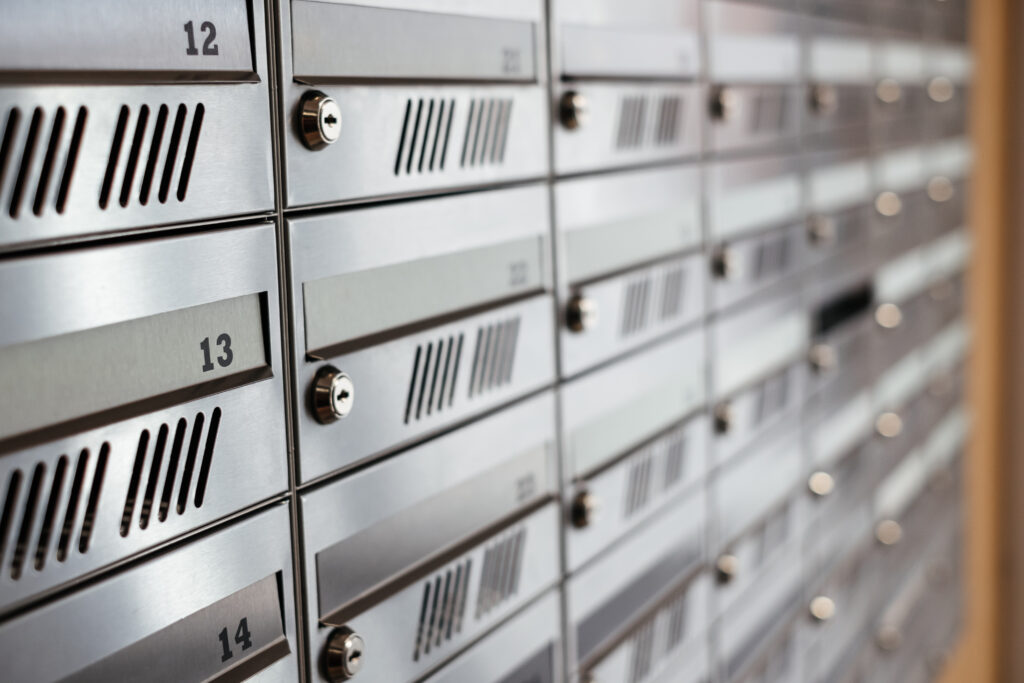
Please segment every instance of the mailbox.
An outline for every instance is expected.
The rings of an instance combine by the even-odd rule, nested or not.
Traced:
[[[542,186],[526,187],[289,219],[294,329],[300,480],[307,481],[412,442],[551,384],[554,380],[552,277],[550,271],[548,196]]]
[[[870,158],[865,148],[853,146],[813,152],[804,155],[804,178],[807,213],[806,234],[808,246],[806,258],[811,278],[818,281],[830,279],[837,267],[847,267],[851,262],[860,264],[871,259],[870,242],[874,212],[873,203],[875,196]]]
[[[704,496],[702,490],[696,490],[664,511],[655,519],[609,549],[591,564],[570,575],[565,588],[566,602],[568,670],[571,676],[597,676],[598,671],[613,675],[609,680],[624,680],[615,673],[624,670],[655,676],[690,653],[699,655],[706,632],[710,577],[700,569],[704,545]]]
[[[806,109],[806,92],[801,83],[801,35],[804,17],[794,12],[751,3],[720,0],[710,0],[704,4],[707,30],[708,76],[711,82],[707,108],[711,150],[717,154],[795,145]]]
[[[281,111],[286,207],[297,207],[337,203],[370,197],[404,195],[541,177],[547,176],[547,94],[543,4],[537,0],[518,0],[474,6],[436,0],[414,3],[393,2],[354,3],[292,0],[279,6],[282,88]]]
[[[306,491],[301,496],[310,660],[307,665],[315,680],[344,680],[332,666],[339,648],[350,636],[364,643],[359,679],[392,683],[416,680],[446,661],[557,582],[559,575],[559,511],[555,498],[558,488],[554,400],[549,392],[329,484]]]
[[[869,138],[869,123],[874,87],[873,83],[870,8],[867,4],[820,3],[811,7],[807,21],[808,27],[805,39],[806,61],[805,69],[809,84],[805,125],[802,137],[811,147],[831,147],[840,139],[846,144],[866,145]]]
[[[779,297],[764,299],[756,306],[749,306],[729,316],[720,317],[709,326],[709,344],[716,350],[711,359],[711,395],[713,402],[713,462],[722,463],[734,457],[761,434],[792,415],[802,406],[807,364],[806,360],[810,334],[810,319],[794,291]]]
[[[923,133],[922,118],[927,109],[926,78],[927,51],[922,41],[925,23],[922,11],[911,3],[891,3],[887,6],[877,6],[874,11],[873,22],[876,41],[872,66],[875,88],[872,115],[872,144],[882,151],[894,145],[904,145],[919,141]]]
[[[939,137],[956,136],[963,135],[968,125],[968,110],[970,98],[970,82],[973,69],[973,60],[970,49],[962,42],[949,42],[948,39],[933,43],[928,49],[925,66],[927,82],[926,91],[928,98],[926,114],[929,135]],[[962,14],[958,19],[966,25],[966,18]]]
[[[116,0],[82,3],[65,0],[42,0],[5,8],[0,34],[0,233],[0,249],[123,230],[272,211],[274,206],[266,20],[263,2],[194,0],[187,3],[142,5]]]
[[[699,252],[702,243],[699,171],[693,166],[561,180],[554,188],[561,319],[561,375],[568,377],[699,321],[703,317],[706,276],[703,255]]]
[[[274,226],[262,224],[213,232],[74,249],[10,259],[0,264],[0,319],[14,323],[0,328],[0,373],[4,402],[0,415],[0,497],[0,609],[7,610],[33,596],[124,559],[288,489],[287,446],[285,440]],[[189,278],[178,277],[183,262],[195,266]],[[230,267],[223,267],[223,255],[230,254]]]
[[[962,137],[950,137],[932,143],[925,148],[925,172],[927,176],[926,193],[929,200],[926,204],[925,215],[926,234],[930,237],[965,227],[967,219],[967,196],[970,186],[970,171],[973,160],[971,149],[967,140]]]
[[[558,0],[550,3],[552,44],[551,65],[553,86],[553,163],[556,176],[696,156],[701,147],[700,130],[703,107],[703,88],[696,83],[701,65],[698,0],[651,0],[625,5],[615,0]]]
[[[253,677],[282,682],[298,680],[298,665],[289,507],[281,503],[186,544],[169,549],[143,564],[136,564],[10,620],[0,627],[0,647],[7,677],[27,682],[76,681],[154,681],[172,683],[183,680],[232,681]],[[50,643],[59,650],[59,656],[40,656],[39,643]]]
[[[775,288],[805,267],[809,250],[804,212],[804,190],[798,157],[763,157],[751,160],[722,162],[712,165],[706,174],[708,185],[707,191],[708,233],[712,251],[710,265],[712,310],[720,311],[764,291]]]

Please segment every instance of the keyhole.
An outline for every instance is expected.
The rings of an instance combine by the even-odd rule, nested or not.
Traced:
[[[332,127],[336,125],[338,121],[337,116],[336,118],[333,114],[329,114],[325,117],[324,122],[328,127]]]
[[[336,398],[339,402],[345,401],[350,395],[348,391],[343,389],[338,394]]]
[[[358,664],[359,660],[361,657],[361,651],[357,650],[350,653],[349,660],[350,664]]]

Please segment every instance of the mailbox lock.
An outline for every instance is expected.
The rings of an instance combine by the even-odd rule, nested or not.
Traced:
[[[836,611],[836,606],[833,600],[826,596],[819,595],[813,598],[810,603],[809,610],[812,617],[819,622],[824,622],[832,619]]]
[[[833,243],[835,240],[837,231],[836,222],[834,218],[830,216],[820,214],[816,214],[809,217],[807,227],[809,237],[812,243],[818,246],[824,246]]]
[[[899,215],[902,210],[902,201],[900,197],[897,193],[890,191],[883,191],[876,197],[875,204],[875,208],[878,213],[885,217],[894,217]]]
[[[829,495],[835,489],[835,482],[833,477],[825,471],[816,471],[809,476],[808,483],[808,488],[813,494],[819,497],[824,497]]]
[[[952,80],[944,76],[938,76],[931,79],[927,87],[927,94],[932,101],[938,103],[944,103],[950,101],[953,97],[955,92],[955,88]]]
[[[731,404],[727,401],[723,401],[715,406],[713,410],[713,419],[715,432],[718,434],[725,434],[729,432],[732,424],[733,417]]]
[[[811,87],[811,108],[816,114],[824,116],[829,116],[833,114],[838,110],[839,100],[838,90],[832,84],[818,84]]]
[[[352,409],[354,402],[354,385],[350,377],[345,373],[330,365],[326,365],[319,369],[314,380],[312,401],[316,420],[323,424],[327,424],[347,416]]]
[[[354,678],[363,668],[365,644],[361,636],[351,629],[343,626],[334,630],[328,641],[326,653],[326,665],[328,678],[332,681],[344,681]]]
[[[886,438],[894,438],[900,435],[903,430],[903,425],[902,418],[896,413],[888,410],[877,417],[875,425],[878,434]]]
[[[880,522],[876,525],[875,530],[876,541],[885,546],[893,546],[899,543],[902,538],[902,526],[896,521],[887,519]]]
[[[809,360],[813,368],[819,372],[824,372],[835,368],[838,362],[837,354],[833,346],[825,343],[813,344],[809,351]]]
[[[586,331],[594,327],[598,319],[598,311],[596,302],[580,294],[574,294],[568,303],[566,313],[566,323],[570,331],[578,333]]]
[[[713,92],[711,102],[711,114],[713,118],[722,121],[727,121],[733,118],[736,114],[739,107],[740,101],[739,95],[732,89],[725,87],[718,87]]]
[[[577,528],[585,528],[594,522],[598,511],[600,507],[600,501],[596,496],[588,491],[584,490],[578,493],[573,500],[570,512],[572,525]]]
[[[340,107],[334,99],[319,91],[310,91],[303,96],[300,107],[299,127],[304,144],[311,150],[319,150],[335,142],[340,136],[342,120]]]
[[[883,624],[878,630],[876,634],[876,642],[879,648],[887,652],[892,652],[898,649],[902,643],[903,639],[902,633],[897,627],[890,624]]]
[[[735,577],[739,569],[739,559],[734,555],[726,553],[719,556],[715,562],[716,577],[719,583],[726,584],[732,581]]]
[[[882,102],[888,104],[893,104],[899,101],[902,97],[902,88],[897,80],[890,78],[883,78],[876,86],[876,96]]]
[[[955,191],[954,185],[948,177],[942,176],[935,176],[928,181],[927,188],[927,192],[928,196],[933,202],[940,203],[946,202],[953,198]]]
[[[713,273],[717,278],[729,280],[733,280],[739,277],[741,273],[741,267],[740,260],[735,250],[728,247],[720,247],[714,254],[712,258],[712,269]]]
[[[891,303],[883,303],[876,308],[875,313],[875,319],[878,325],[886,329],[892,329],[898,327],[902,321],[902,312],[898,305]]]
[[[559,105],[559,118],[563,126],[571,131],[581,127],[586,124],[589,118],[589,104],[586,97],[576,91],[567,91],[562,96]]]

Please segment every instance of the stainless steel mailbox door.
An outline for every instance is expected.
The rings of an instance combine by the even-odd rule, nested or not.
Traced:
[[[548,122],[543,4],[537,0],[479,3],[377,1],[357,3],[294,0],[280,3],[282,98],[282,114],[287,208],[328,204],[369,197],[405,195],[505,181],[541,178],[546,175]],[[336,141],[310,149],[301,130],[302,108],[319,92],[337,102]]]
[[[0,362],[4,401],[0,423],[0,491],[4,501],[0,559],[0,610],[286,490],[288,482],[281,371],[275,237],[272,225],[256,225],[206,233],[14,258],[0,265],[0,318],[18,323],[0,329]],[[178,277],[184,263],[192,265],[190,278]]]
[[[302,482],[310,480],[424,436],[552,383],[554,372],[548,205],[544,188],[533,186],[293,219],[289,223],[295,321],[298,442]],[[323,425],[311,406],[316,377],[330,366],[348,375],[354,387],[354,401],[347,417]]]
[[[270,211],[274,206],[265,9],[262,2],[193,0],[185,4],[144,6],[113,0],[87,4],[58,0],[48,0],[6,9],[1,42],[0,100],[0,247],[179,222],[204,220]]]
[[[561,319],[561,375],[568,378],[598,363],[638,347],[701,319],[704,313],[705,263],[699,251],[702,240],[698,168],[677,167],[559,181],[554,191]]]
[[[365,674],[387,682],[416,678],[448,658],[557,577],[558,510],[552,501],[558,490],[554,397],[548,392],[301,496],[312,667],[316,667],[332,628],[345,624],[359,632],[367,643]]]
[[[298,673],[289,511],[283,503],[202,538],[174,548],[143,564],[134,566],[5,623],[0,629],[0,645],[7,677],[24,682],[79,681],[165,681],[169,683],[186,680],[228,681],[251,677],[261,681],[296,681]]]

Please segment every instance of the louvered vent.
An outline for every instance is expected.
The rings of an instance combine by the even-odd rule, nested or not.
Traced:
[[[475,99],[470,102],[460,161],[460,167],[474,167],[500,164],[504,162],[511,112],[513,103],[512,99]]]
[[[478,328],[470,381],[468,392],[470,398],[511,382],[520,325],[519,316],[505,321],[494,323]]]
[[[445,338],[419,345],[416,350],[411,374],[405,411],[404,422],[417,421],[453,405],[457,378],[461,357],[464,337],[461,333],[456,336],[451,335]]]
[[[628,518],[641,509],[649,502],[652,491],[652,481],[654,454],[652,447],[646,447],[638,458],[634,458],[626,484],[626,494],[624,498],[624,517]]]
[[[29,475],[20,468],[11,472],[4,495],[0,524],[0,560],[12,579],[17,580],[30,568],[41,572],[51,556],[63,563],[75,549],[82,554],[88,551],[110,448],[105,442],[94,459],[88,449],[82,450],[75,459],[61,454],[50,474],[46,462],[37,462]],[[77,543],[74,537],[77,529]]]
[[[629,336],[638,332],[645,328],[648,323],[648,311],[652,285],[650,273],[635,279],[626,286],[620,329],[621,336]]]
[[[637,626],[630,638],[630,646],[629,683],[642,683],[652,677],[660,663],[664,661],[683,641],[686,635],[686,611],[688,604],[688,594],[684,591],[673,596],[656,611]]]
[[[664,480],[665,488],[669,488],[680,480],[685,472],[686,440],[684,430],[680,429],[666,437],[666,445]]]
[[[684,276],[685,272],[682,264],[666,269],[662,276],[662,289],[660,311],[660,319],[667,320],[676,317],[681,311],[685,279]]]
[[[786,93],[782,90],[766,90],[758,93],[754,100],[752,128],[754,133],[777,133],[784,128],[787,122],[786,99]]]
[[[49,112],[40,107],[33,108],[31,115],[24,115],[19,108],[12,108],[8,111],[0,145],[0,198],[10,218],[17,219],[30,210],[35,216],[42,216],[50,206],[58,213],[64,213],[87,120],[87,110],[84,106],[70,112],[61,106]]]
[[[526,532],[525,527],[517,527],[504,534],[486,548],[483,561],[475,617],[479,619],[517,593],[521,572]]]
[[[143,430],[139,438],[132,472],[125,500],[120,527],[121,536],[128,536],[138,507],[138,526],[144,530],[154,521],[166,521],[172,505],[179,516],[185,513],[190,500],[197,509],[203,505],[222,411],[219,407],[213,410],[207,427],[204,412],[197,413],[190,427],[186,418],[179,419],[172,432],[167,424],[161,424],[154,439],[148,430]],[[193,478],[195,482],[194,493],[192,489]]]
[[[754,419],[755,426],[763,423],[772,417],[781,413],[785,410],[789,399],[789,390],[788,371],[784,371],[765,380],[757,389]]]
[[[451,639],[461,631],[465,611],[466,597],[471,578],[472,560],[468,558],[440,572],[434,577],[425,582],[412,661],[418,660]]]
[[[754,273],[756,278],[763,278],[781,274],[789,267],[791,256],[791,249],[790,238],[788,234],[784,233],[767,238],[760,243],[756,252]]]
[[[622,97],[619,104],[618,123],[615,142],[615,147],[620,150],[633,150],[649,147],[667,146],[677,143],[680,137],[683,120],[683,101],[677,96],[650,97],[643,95],[635,95]]]
[[[126,105],[122,105],[113,133],[105,172],[99,196],[99,208],[107,209],[112,199],[124,208],[133,202],[133,195],[140,205],[146,206],[154,196],[162,204],[175,197],[179,203],[185,200],[201,132],[205,108],[200,102],[190,111],[186,104],[179,104],[173,111],[164,103],[153,112],[148,105],[143,105],[134,112]]]
[[[448,144],[455,107],[455,100],[433,99],[408,99],[406,105],[401,134],[395,157],[394,175],[407,175],[444,170],[447,157]]]

